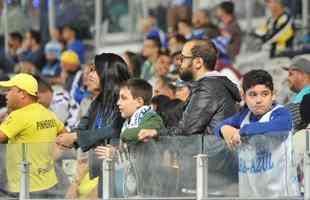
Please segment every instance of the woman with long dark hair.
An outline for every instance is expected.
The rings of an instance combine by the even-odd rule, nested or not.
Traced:
[[[92,149],[99,145],[103,145],[117,143],[121,129],[123,121],[117,106],[116,103],[118,99],[120,86],[129,79],[129,74],[127,66],[123,59],[119,56],[111,53],[105,53],[95,56],[95,70],[91,71],[89,75],[89,81],[101,92],[92,103],[87,114],[82,118],[75,132],[62,134],[57,137],[56,142],[59,145],[66,148],[75,146],[81,148],[84,152],[89,150],[90,178],[101,177],[100,169],[101,163],[96,157]],[[101,180],[99,180],[99,195],[102,194]]]

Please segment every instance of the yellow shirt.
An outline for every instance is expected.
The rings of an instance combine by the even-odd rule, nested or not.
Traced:
[[[40,191],[48,189],[57,184],[57,179],[54,166],[53,153],[53,143],[58,133],[65,128],[64,127],[63,123],[57,119],[56,115],[38,103],[34,103],[20,109],[11,112],[4,122],[0,125],[0,129],[8,138],[8,143],[6,153],[6,165],[8,181],[8,188],[10,192],[19,192],[20,176],[20,165],[24,155],[30,164],[30,192]],[[21,152],[27,152],[24,154]]]

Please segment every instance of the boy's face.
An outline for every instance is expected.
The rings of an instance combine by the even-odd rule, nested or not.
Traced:
[[[245,92],[245,101],[248,107],[252,113],[256,116],[261,116],[263,115],[270,110],[271,110],[272,104],[274,99],[274,95],[272,91],[267,87],[264,85],[260,84],[252,87]]]
[[[121,113],[121,116],[124,118],[129,118],[133,115],[135,111],[141,107],[144,103],[142,98],[141,97],[135,98],[132,96],[131,91],[127,88],[129,87],[123,87],[120,89],[119,98],[117,104]]]

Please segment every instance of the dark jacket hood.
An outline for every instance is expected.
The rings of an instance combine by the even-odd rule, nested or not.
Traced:
[[[201,85],[201,82],[208,81],[206,80],[212,78],[215,79],[220,80],[221,82],[224,86],[229,92],[234,100],[238,102],[242,101],[241,100],[241,98],[239,90],[237,86],[225,76],[207,76],[197,81],[195,81],[187,82],[187,85],[193,90],[194,90]]]
[[[237,86],[231,81],[226,77],[224,76],[216,76],[216,78],[218,78],[222,82],[225,87],[229,92],[235,101],[236,100],[238,102],[242,101],[241,100],[240,92]]]

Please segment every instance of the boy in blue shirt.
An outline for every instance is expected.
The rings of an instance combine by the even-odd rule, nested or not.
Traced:
[[[263,70],[253,70],[244,75],[243,83],[244,99],[246,106],[238,113],[220,123],[214,130],[216,135],[223,138],[230,149],[238,148],[239,162],[239,197],[265,197],[296,196],[300,195],[297,174],[297,168],[294,159],[292,147],[292,119],[288,110],[274,102],[274,95],[272,78],[269,73]]]

